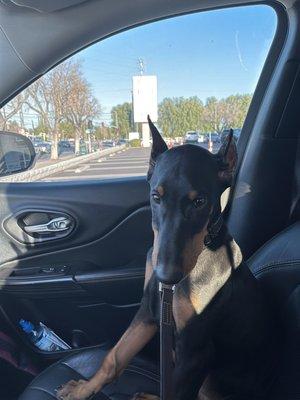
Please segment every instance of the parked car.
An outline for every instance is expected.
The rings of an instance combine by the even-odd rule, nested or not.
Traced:
[[[44,139],[42,137],[36,136],[33,136],[29,137],[29,138],[33,144],[34,145],[40,144],[40,143],[44,142]]]
[[[46,154],[50,154],[51,150],[51,142],[42,141],[40,142],[35,142],[34,145],[35,148],[38,153]]]
[[[71,145],[69,141],[67,140],[63,140],[59,141],[58,145],[63,149],[71,149]]]
[[[128,143],[128,139],[119,139],[117,143],[117,145],[127,145]]]
[[[116,145],[116,143],[112,140],[106,140],[102,141],[102,146],[105,148],[115,147]]]
[[[205,143],[206,137],[206,135],[202,133],[200,135],[199,133],[198,143]]]
[[[198,143],[199,139],[199,133],[195,131],[188,131],[187,133],[186,131],[184,142],[187,143],[195,144]]]
[[[210,134],[211,139],[213,143],[220,143],[221,141],[220,135],[217,133],[214,132]]]

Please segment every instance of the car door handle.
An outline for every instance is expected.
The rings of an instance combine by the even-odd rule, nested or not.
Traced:
[[[69,229],[72,223],[72,222],[69,218],[65,217],[57,217],[44,224],[23,226],[25,227],[23,228],[28,234],[33,233],[37,234],[42,233],[52,233],[65,231]]]

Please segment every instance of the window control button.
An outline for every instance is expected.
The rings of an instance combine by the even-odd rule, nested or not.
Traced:
[[[41,273],[49,274],[53,273],[57,272],[56,271],[55,267],[46,267],[41,269]]]
[[[45,267],[41,269],[40,270],[39,272],[43,274],[66,274],[67,270],[68,270],[68,266],[54,266],[50,267]]]

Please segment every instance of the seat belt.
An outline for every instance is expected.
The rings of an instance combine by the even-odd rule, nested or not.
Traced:
[[[160,298],[160,367],[160,400],[173,400],[173,382],[172,382],[174,366],[173,359],[173,348],[174,330],[172,306],[173,302],[173,296],[175,288],[175,285],[167,285],[160,282],[159,284]]]

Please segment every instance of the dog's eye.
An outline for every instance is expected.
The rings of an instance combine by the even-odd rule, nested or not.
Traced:
[[[193,204],[195,208],[202,208],[206,203],[206,198],[203,196],[199,197],[198,197],[193,200]]]
[[[160,197],[157,193],[153,193],[152,196],[153,200],[157,203],[160,203]]]

